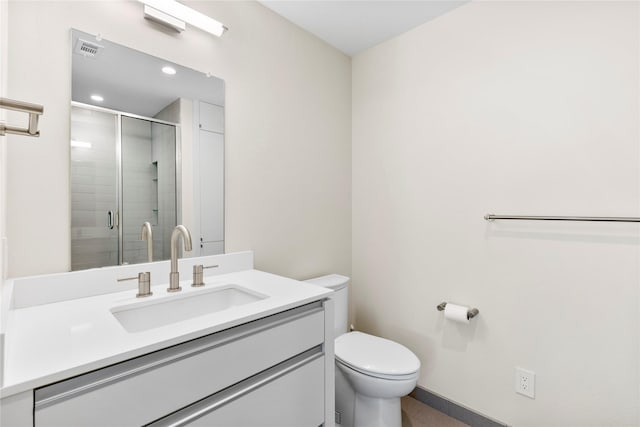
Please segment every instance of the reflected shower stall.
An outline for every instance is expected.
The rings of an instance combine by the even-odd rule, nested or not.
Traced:
[[[141,240],[141,227],[146,222],[151,223],[153,234],[153,261],[170,258],[170,236],[179,219],[177,182],[179,158],[179,126],[169,122],[73,103],[71,114],[71,270],[77,270],[107,266],[147,262],[147,243]]]

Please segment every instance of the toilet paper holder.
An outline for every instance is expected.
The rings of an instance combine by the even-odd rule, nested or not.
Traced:
[[[473,318],[479,314],[479,310],[476,308],[472,308],[467,311],[467,319],[469,320]],[[447,302],[442,302],[437,306],[437,310],[440,311],[444,311],[447,304]]]

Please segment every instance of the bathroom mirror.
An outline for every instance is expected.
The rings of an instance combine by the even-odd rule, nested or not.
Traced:
[[[221,79],[187,68],[78,30],[72,30],[72,90],[70,150],[71,214],[71,270],[145,262],[149,260],[147,242],[142,240],[141,230],[145,222],[151,223],[153,261],[170,259],[170,235],[177,224],[185,224],[192,233],[193,249],[191,256],[219,254],[224,252],[224,83]]]

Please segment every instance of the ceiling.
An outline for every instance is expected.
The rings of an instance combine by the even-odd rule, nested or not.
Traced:
[[[178,98],[199,99],[212,104],[224,105],[224,82],[220,79],[141,52],[77,30],[72,30],[72,100],[83,103],[152,118],[160,111]],[[82,54],[78,50],[83,41],[100,48],[95,56]],[[165,66],[172,66],[177,74],[169,76],[160,70]],[[91,94],[99,94],[105,99],[100,102],[91,100]]]
[[[111,109],[151,117],[178,97],[193,98],[202,97],[205,93],[212,98],[204,101],[219,105],[224,104],[224,82],[173,63],[178,74],[170,77],[159,72],[163,65],[171,65],[167,61],[103,40],[96,40],[95,36],[75,30],[72,47],[76,50],[78,38],[100,45],[101,49],[94,58],[73,52],[73,71],[72,100],[97,105]],[[265,6],[347,54],[351,56],[433,19],[471,0],[258,0]],[[97,103],[89,98],[92,93],[99,93],[104,96],[104,102]]]
[[[405,32],[439,16],[471,0],[468,0],[359,0],[257,0],[262,4],[298,26],[311,33],[350,56],[355,55],[371,47]]]

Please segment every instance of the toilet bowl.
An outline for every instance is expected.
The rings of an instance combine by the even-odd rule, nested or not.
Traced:
[[[419,374],[420,360],[406,347],[392,341],[360,332],[352,332],[339,336],[335,341],[336,368],[344,378],[342,386],[348,385],[352,389],[353,397],[349,398],[349,392],[343,392],[347,397],[345,402],[336,402],[337,412],[347,414],[345,421],[352,417],[352,423],[340,423],[344,426],[367,427],[376,426],[401,427],[401,415],[400,398],[411,392],[416,385]]]
[[[333,289],[334,293],[330,298],[334,299],[335,311],[336,412],[336,424],[345,427],[401,427],[401,417],[400,398],[411,392],[416,386],[420,368],[420,361],[409,349],[393,341],[361,332],[347,332],[347,313],[348,277],[335,274],[308,280],[308,282]]]

